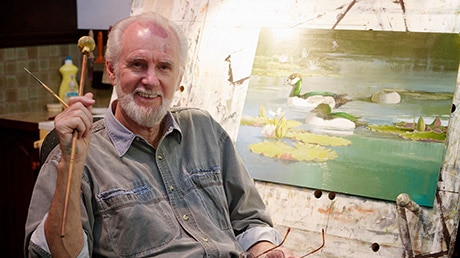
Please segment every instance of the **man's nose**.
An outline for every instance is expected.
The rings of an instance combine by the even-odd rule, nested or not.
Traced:
[[[158,72],[156,68],[154,67],[149,67],[146,71],[145,75],[142,82],[147,85],[150,85],[155,86],[159,85],[159,81]]]

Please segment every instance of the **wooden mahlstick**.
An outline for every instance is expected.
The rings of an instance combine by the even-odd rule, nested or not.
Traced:
[[[74,167],[75,159],[76,148],[76,144],[78,136],[78,132],[75,130],[73,133],[70,159],[68,179],[66,187],[66,192],[64,204],[64,208],[62,216],[61,233],[61,237],[65,237],[65,226],[66,222],[69,197],[70,193],[70,189]],[[93,51],[95,47],[95,43],[92,37],[86,36],[82,36],[78,42],[78,46],[82,53],[82,61],[81,74],[80,78],[78,95],[82,96],[84,92],[85,78],[85,74],[87,63],[87,59],[89,54]]]

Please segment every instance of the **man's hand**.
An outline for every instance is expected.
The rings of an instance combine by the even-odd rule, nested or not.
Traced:
[[[296,258],[299,256],[296,256],[289,250],[283,247],[279,247],[259,257],[268,258]],[[261,254],[274,247],[275,247],[275,245],[271,243],[266,241],[262,241],[255,244],[248,250],[254,257],[256,257]]]
[[[85,158],[87,150],[89,146],[89,140],[90,138],[93,119],[91,112],[92,105],[95,103],[92,93],[88,93],[83,96],[75,97],[70,98],[68,102],[69,107],[56,116],[54,124],[62,152],[62,158],[66,161],[70,161],[70,155],[73,135],[75,130],[77,131],[78,135],[76,159],[77,161]]]

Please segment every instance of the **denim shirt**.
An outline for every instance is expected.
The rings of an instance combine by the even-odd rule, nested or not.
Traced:
[[[237,257],[239,253],[259,241],[279,242],[279,235],[272,227],[272,222],[254,185],[228,134],[207,112],[198,109],[189,108],[171,110],[162,122],[163,135],[157,149],[145,141],[142,137],[135,135],[117,121],[109,109],[104,119],[94,123],[90,147],[83,174],[81,190],[82,224],[87,241],[83,251],[95,257]],[[55,188],[57,165],[61,154],[58,146],[49,156],[42,168],[33,193],[26,226],[25,256],[36,257],[47,256],[49,251],[42,231],[40,235],[33,232],[42,230]]]

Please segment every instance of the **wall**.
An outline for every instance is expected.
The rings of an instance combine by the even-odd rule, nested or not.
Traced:
[[[69,54],[78,66],[80,53],[75,44],[66,44],[62,45],[51,45],[8,48],[0,48],[0,115],[36,111],[41,110],[46,111],[46,103],[57,103],[50,94],[45,91],[33,78],[24,71],[24,67],[32,72],[57,93],[61,78],[58,69],[64,62],[66,56]]]
[[[0,115],[41,111],[47,111],[46,104],[51,103],[59,103],[28,74],[25,72],[24,68],[28,69],[56,93],[58,93],[60,83],[62,78],[59,69],[64,63],[66,56],[70,56],[76,66],[81,67],[81,62],[82,56],[76,41],[75,44],[65,44],[33,46],[4,48],[0,48]],[[110,101],[111,93],[111,87],[107,88],[93,88],[86,79],[85,92],[89,91],[93,93],[96,101],[95,107],[106,107]],[[95,70],[101,71],[102,66],[96,63]],[[79,81],[79,75],[77,75],[77,81]],[[50,116],[55,115],[50,112]]]
[[[185,89],[178,97],[177,106],[197,106],[207,109],[229,132],[235,141],[257,42],[259,28],[263,26],[338,29],[459,33],[460,29],[460,0],[414,0],[384,1],[362,0],[301,1],[295,0],[273,1],[256,0],[252,1],[236,0],[133,0],[132,10],[134,14],[153,9],[178,23],[189,37],[189,53],[191,57],[182,83]],[[325,247],[310,257],[412,257],[418,254],[438,253],[437,257],[452,256],[458,227],[459,168],[456,161],[459,156],[459,116],[458,111],[452,114],[447,143],[446,157],[441,169],[436,200],[432,209],[421,208],[417,214],[407,211],[408,232],[401,231],[398,222],[402,218],[394,202],[386,202],[334,193],[262,182],[255,182],[273,217],[275,225],[283,233],[288,227],[292,228],[285,245],[299,254],[306,254],[321,245],[321,229],[325,230]],[[460,93],[456,88],[454,103],[459,103]]]

